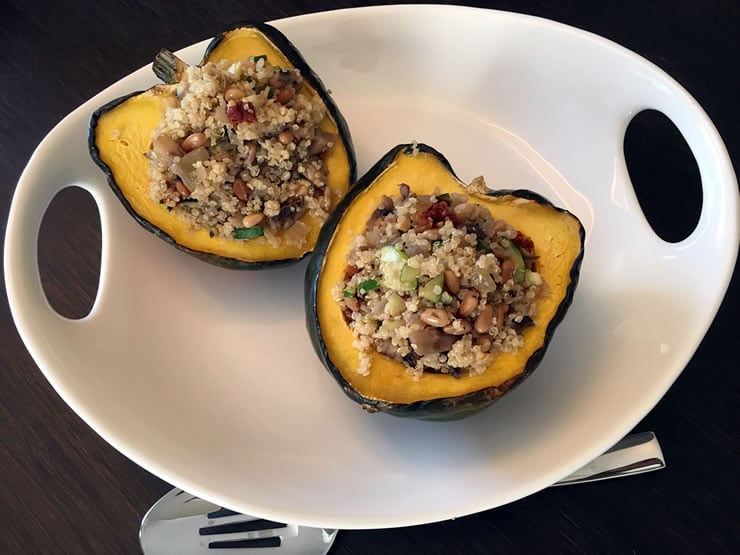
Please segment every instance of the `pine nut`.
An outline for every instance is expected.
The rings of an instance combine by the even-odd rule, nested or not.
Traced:
[[[470,316],[478,305],[478,294],[474,291],[469,291],[466,295],[462,300],[458,312],[459,316],[464,317]]]
[[[246,157],[246,161],[248,165],[252,165],[255,161],[257,157],[257,147],[256,142],[253,141],[246,143],[247,149],[248,147],[248,152]]]
[[[282,132],[278,135],[278,140],[281,144],[286,145],[287,145],[293,142],[294,138],[294,133],[290,130],[289,129]]]
[[[178,193],[180,194],[181,198],[187,198],[190,196],[191,192],[188,188],[182,181],[178,179],[175,183],[175,187]]]
[[[424,310],[419,317],[422,322],[434,327],[443,327],[450,323],[451,318],[449,313],[442,309],[434,309],[430,308]]]
[[[242,223],[245,228],[250,228],[255,226],[259,224],[263,221],[265,217],[263,213],[258,212],[244,216]]]
[[[474,327],[477,332],[482,334],[487,332],[491,324],[493,317],[493,306],[489,304],[483,307],[477,317],[474,323]]]
[[[455,295],[459,292],[460,288],[460,281],[459,279],[453,270],[447,269],[444,273],[445,286],[446,286],[449,292]]]
[[[514,270],[514,264],[511,260],[507,259],[501,263],[501,272],[502,282],[505,283],[512,277]]]
[[[249,198],[249,189],[245,182],[240,178],[236,177],[234,181],[232,187],[233,191],[235,195],[238,199],[246,202]]]
[[[244,96],[244,92],[241,88],[236,86],[232,86],[227,89],[224,94],[225,101],[236,101],[241,100]]]
[[[182,141],[181,145],[182,151],[189,152],[204,145],[206,142],[206,137],[204,133],[198,132],[190,135]]]

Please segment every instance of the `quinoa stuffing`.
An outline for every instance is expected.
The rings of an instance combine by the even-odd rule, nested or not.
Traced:
[[[186,67],[178,78],[176,102],[166,108],[163,119],[154,133],[151,147],[147,154],[150,164],[150,196],[196,229],[206,229],[211,236],[247,240],[263,236],[275,247],[284,242],[300,246],[305,243],[309,228],[299,220],[306,212],[324,222],[331,205],[331,193],[326,184],[327,171],[322,156],[339,138],[319,128],[328,111],[318,95],[302,93],[303,79],[299,70],[273,66],[262,56],[255,56],[232,64],[226,61]]]
[[[366,224],[366,232],[354,238],[348,254],[344,280],[334,285],[333,294],[354,334],[354,346],[361,354],[358,372],[364,375],[371,373],[372,350],[403,363],[407,372],[418,378],[425,372],[447,373],[455,377],[482,374],[499,352],[516,352],[523,344],[522,330],[536,320],[536,300],[547,288],[536,268],[535,246],[532,241],[503,220],[497,220],[485,206],[468,200],[467,195],[440,193],[418,196],[405,184],[400,184],[398,197],[384,196]],[[468,190],[481,189],[483,178],[476,178]]]

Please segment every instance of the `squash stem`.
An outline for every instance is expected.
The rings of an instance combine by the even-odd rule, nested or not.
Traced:
[[[174,84],[180,81],[184,73],[188,66],[186,62],[177,57],[174,53],[166,49],[162,49],[157,54],[154,59],[152,67],[153,71],[157,77],[167,84]]]

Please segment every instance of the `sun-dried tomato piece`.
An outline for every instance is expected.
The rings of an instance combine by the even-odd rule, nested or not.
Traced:
[[[517,235],[511,241],[518,247],[526,251],[530,254],[534,254],[534,244],[531,238],[524,235],[519,231],[517,231]]]
[[[251,123],[257,121],[255,109],[251,102],[247,102],[245,103],[238,103],[231,105],[230,103],[226,108],[226,115],[230,122],[234,124],[242,122]]]
[[[457,226],[459,222],[457,218],[453,212],[450,212],[448,203],[444,201],[439,201],[429,206],[420,216],[422,222],[427,223],[431,227],[441,227],[445,220],[449,219],[453,225]]]

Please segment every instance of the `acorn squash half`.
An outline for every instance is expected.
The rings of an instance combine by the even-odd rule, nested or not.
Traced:
[[[555,206],[540,195],[527,190],[492,190],[484,195],[472,194],[456,176],[449,163],[442,154],[425,144],[401,144],[390,150],[364,175],[340,203],[323,228],[308,266],[305,287],[307,327],[315,350],[323,364],[349,397],[368,411],[431,420],[449,420],[468,416],[488,406],[531,374],[543,358],[549,342],[572,301],[584,252],[584,227],[572,213]],[[471,200],[487,207],[496,219],[503,219],[532,239],[538,256],[537,269],[550,291],[538,300],[536,322],[523,330],[524,346],[516,353],[499,353],[484,373],[473,376],[423,372],[419,380],[406,372],[403,364],[373,351],[371,370],[366,376],[358,373],[359,353],[353,346],[353,334],[345,320],[341,305],[333,298],[332,287],[343,279],[347,263],[345,258],[353,236],[364,233],[366,223],[383,195],[396,196],[402,182],[417,194],[448,193],[463,193]]]
[[[89,151],[94,162],[104,171],[113,190],[131,216],[146,229],[177,248],[205,261],[228,268],[254,270],[297,262],[313,250],[322,221],[306,212],[298,219],[309,228],[305,242],[300,246],[283,241],[276,247],[269,244],[264,236],[246,240],[212,236],[204,229],[194,229],[149,196],[149,163],[145,154],[152,144],[153,132],[160,122],[165,106],[175,99],[177,85],[169,82],[113,100],[95,111],[90,120],[88,141]],[[304,82],[298,94],[317,96],[327,108],[326,115],[319,127],[322,131],[339,137],[331,148],[321,154],[327,171],[326,190],[332,195],[331,210],[356,179],[356,162],[350,133],[344,118],[319,77],[310,67],[294,45],[277,29],[267,24],[239,22],[229,27],[210,42],[200,64],[227,60],[231,63],[251,57],[266,56],[267,61],[274,66],[299,69]],[[162,78],[162,72],[155,59],[154,70]]]

